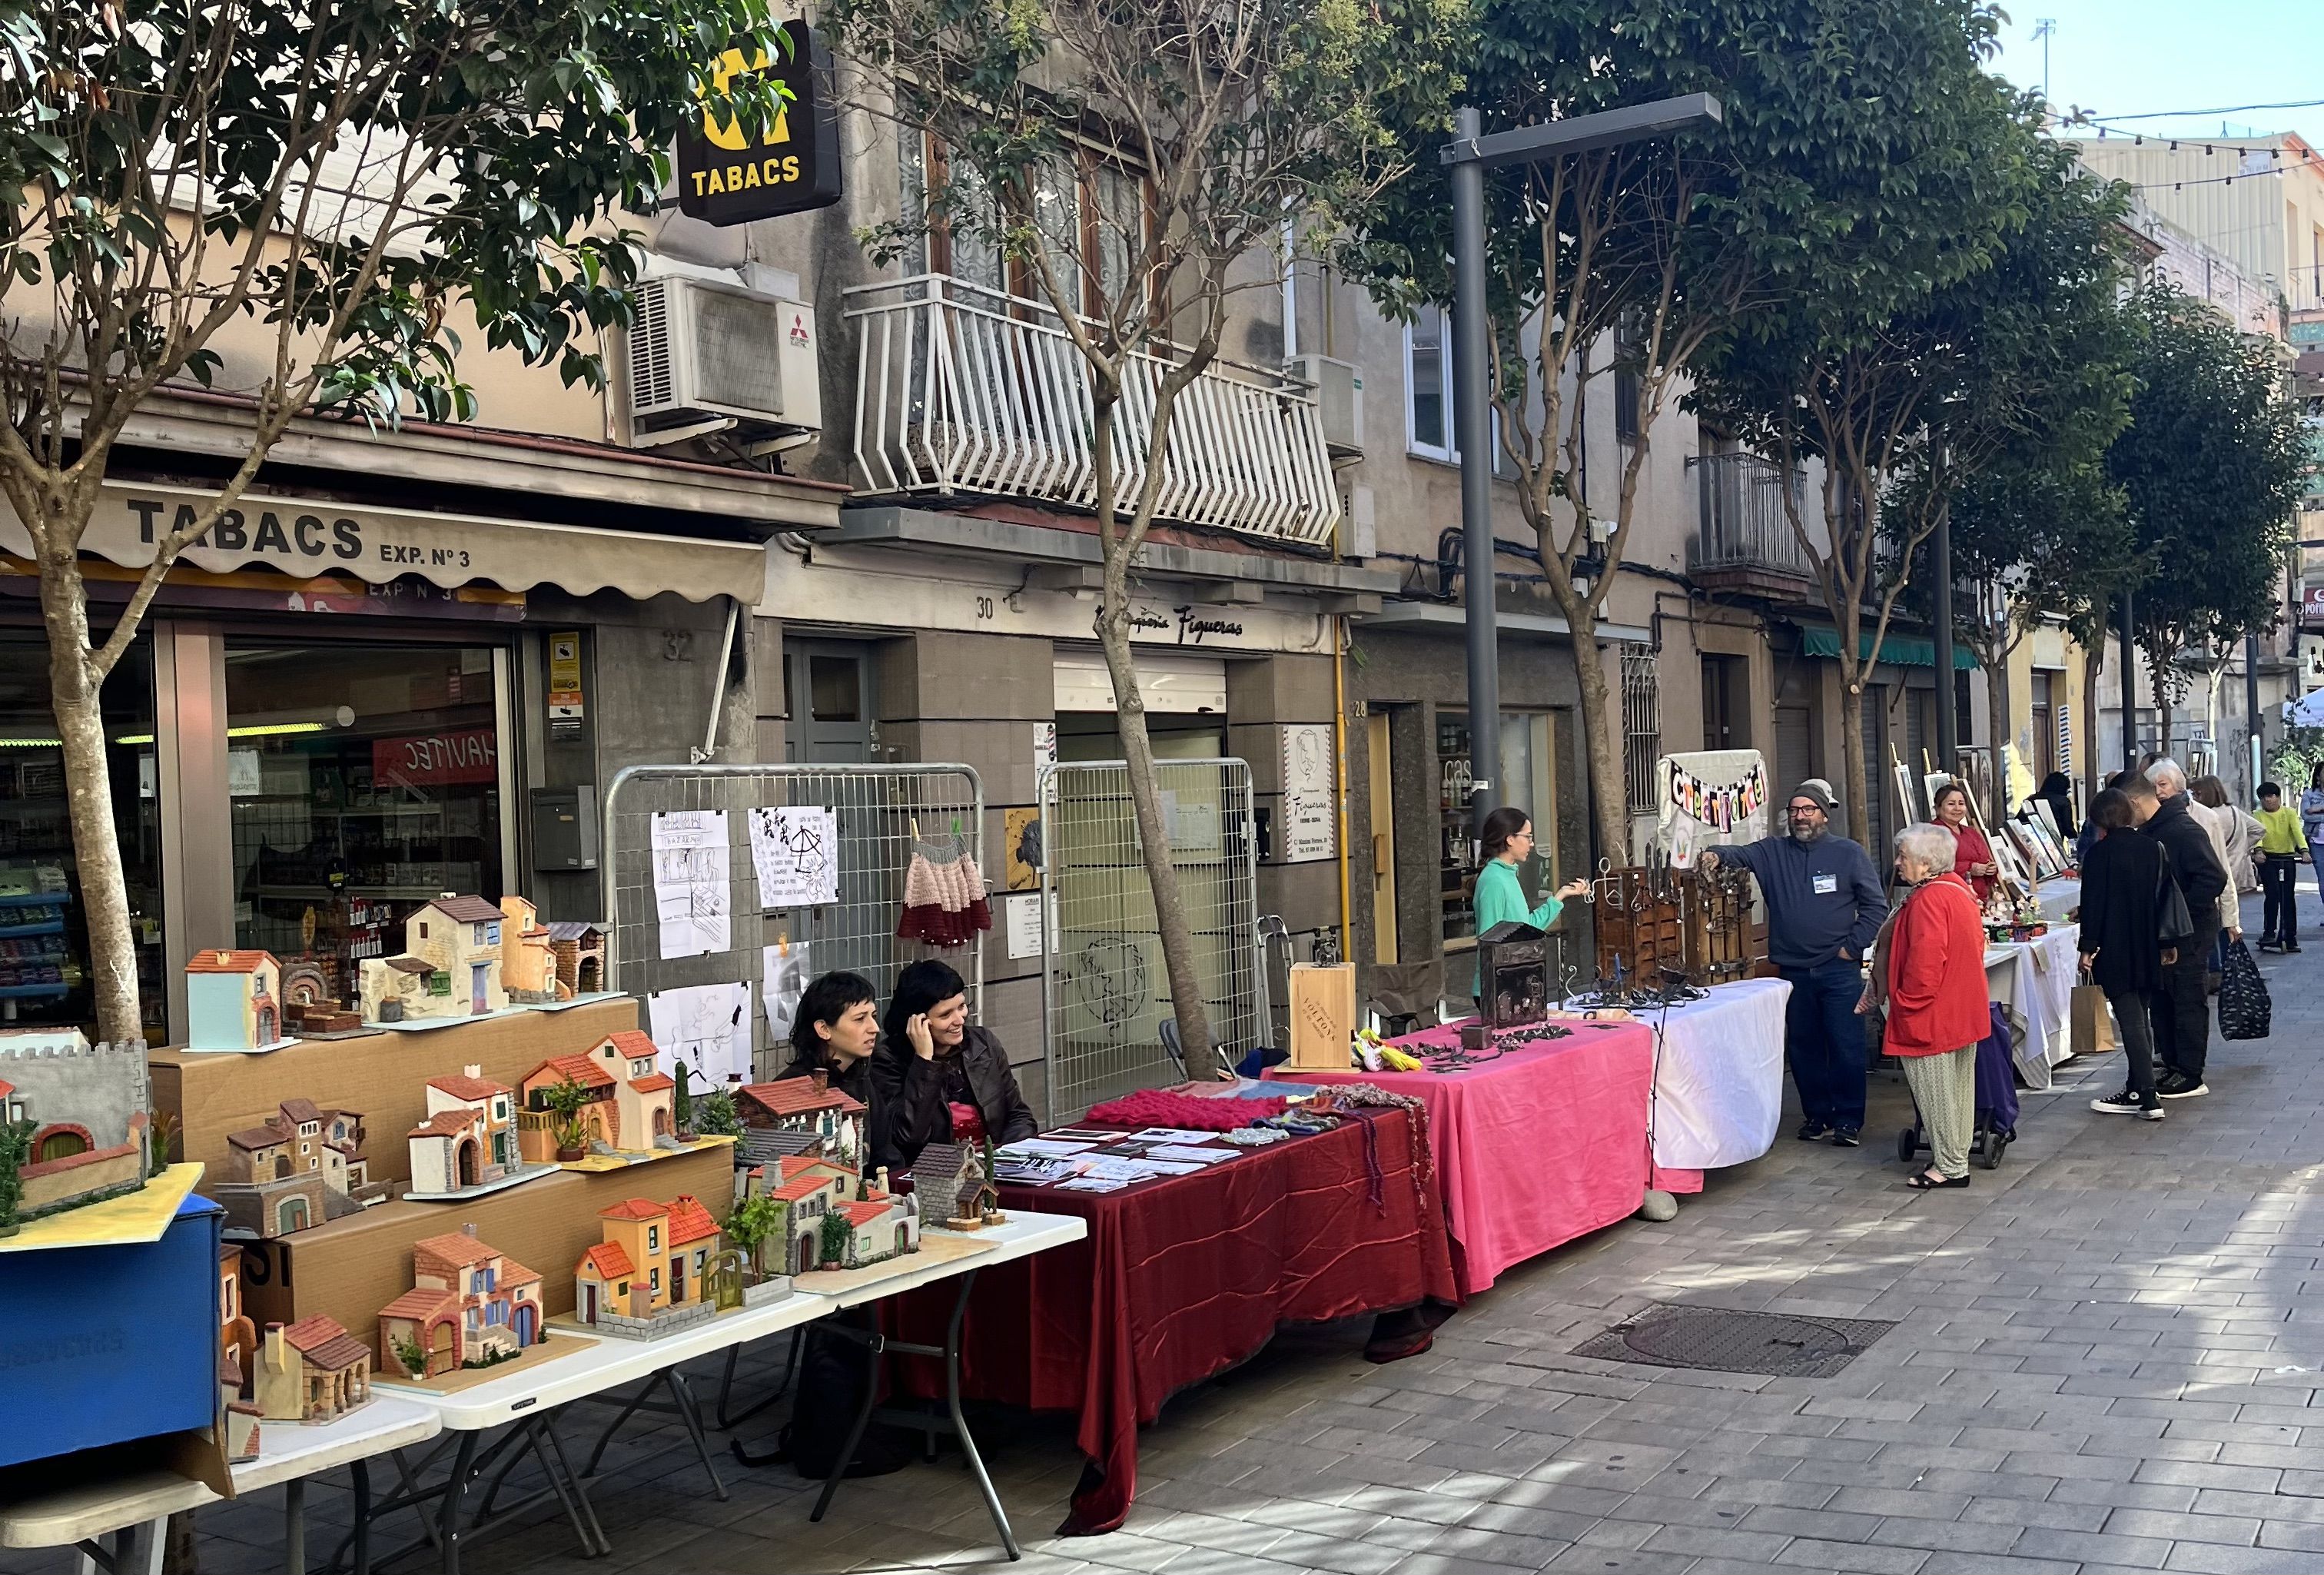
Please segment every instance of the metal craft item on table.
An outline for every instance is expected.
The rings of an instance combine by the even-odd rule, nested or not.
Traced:
[[[1587,898],[1597,909],[1596,930],[1600,967],[1612,966],[1617,975],[1647,978],[1672,974],[1695,987],[1748,977],[1754,961],[1750,933],[1751,907],[1748,871],[1723,866],[1710,872],[1672,865],[1658,850],[1650,850],[1647,864],[1618,869],[1604,862]]]
[[[1540,1021],[1550,1010],[1552,974],[1563,964],[1563,939],[1517,921],[1508,921],[1494,925],[1477,938],[1477,960],[1480,1016],[1487,1028],[1500,1028]]]

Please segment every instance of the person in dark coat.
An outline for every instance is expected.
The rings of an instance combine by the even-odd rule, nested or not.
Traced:
[[[870,1066],[880,1032],[876,994],[870,981],[852,972],[835,971],[820,976],[807,987],[795,1010],[792,1034],[793,1059],[775,1080],[810,1077],[818,1070],[826,1072],[828,1085],[869,1107],[872,1103]]]
[[[2044,778],[2034,798],[2045,802],[2051,811],[2061,844],[2071,845],[2079,837],[2080,828],[2074,816],[2070,779],[2064,772],[2053,771]]]
[[[2160,1064],[2156,1091],[2165,1099],[2199,1097],[2209,1092],[2204,1079],[2210,1014],[2205,975],[2222,922],[2220,897],[2229,880],[2207,820],[2198,818],[2183,771],[2167,757],[2123,784],[2135,820],[2143,833],[2162,844],[2189,909],[2195,932],[2179,946],[2177,960],[2164,970],[2152,1014],[2155,1054]]]
[[[938,960],[916,961],[902,972],[886,1015],[884,1032],[871,1064],[872,1163],[900,1176],[929,1143],[991,1140],[1002,1145],[1038,1135],[1038,1124],[1017,1086],[1005,1048],[989,1030],[967,1024],[966,984],[954,969]]]
[[[2082,973],[2103,990],[2122,1033],[2127,1083],[2118,1094],[2090,1101],[2094,1110],[2159,1120],[2165,1116],[2156,1089],[2150,1019],[2166,969],[2176,962],[2177,951],[2162,946],[2157,936],[2166,885],[2172,878],[2164,845],[2133,829],[2134,802],[2123,791],[2108,788],[2093,799],[2089,824],[2098,833],[2082,865],[2078,948]]]

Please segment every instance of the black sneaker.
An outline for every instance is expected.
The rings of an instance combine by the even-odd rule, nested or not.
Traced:
[[[2287,939],[2282,944],[2282,950],[2287,953],[2299,953],[2301,949],[2296,940]]]
[[[1805,1142],[1815,1141],[1827,1135],[1831,1129],[1825,1124],[1812,1117],[1803,1122],[1795,1134],[1796,1140]]]
[[[1842,1126],[1832,1129],[1831,1139],[1833,1145],[1847,1148],[1860,1147],[1860,1133],[1858,1127]]]
[[[2209,1091],[2206,1083],[2181,1076],[2175,1076],[2158,1082],[2157,1092],[2162,1098],[2184,1098],[2206,1096]]]
[[[2091,1110],[2100,1113],[2127,1115],[2152,1121],[2163,1119],[2166,1114],[2158,1104],[2143,1101],[2132,1091],[2126,1089],[2114,1096],[2090,1100]]]
[[[2257,943],[2257,950],[2262,953],[2278,953],[2285,950],[2275,941],[2264,940]]]

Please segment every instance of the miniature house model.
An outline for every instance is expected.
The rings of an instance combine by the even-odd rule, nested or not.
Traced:
[[[235,1399],[246,1393],[251,1375],[254,1374],[258,1346],[255,1326],[244,1309],[241,1278],[242,1247],[235,1243],[222,1244],[218,1255],[219,1294],[222,1363],[232,1365],[237,1376]]]
[[[334,1320],[319,1314],[290,1325],[269,1323],[260,1352],[254,1383],[255,1402],[265,1421],[318,1423],[331,1422],[371,1399],[371,1359],[369,1351]]]
[[[141,1190],[151,1167],[150,1087],[143,1043],[92,1046],[76,1029],[0,1030],[0,1116],[33,1126],[21,1181],[20,1218],[30,1218]]]
[[[558,980],[571,996],[587,995],[605,991],[611,939],[607,926],[586,921],[552,921],[548,926]]]
[[[647,1152],[662,1144],[674,1144],[674,1079],[656,1070],[659,1052],[650,1035],[632,1029],[605,1037],[587,1053],[558,1057],[543,1062],[521,1079],[521,1104],[529,1113],[548,1109],[547,1091],[569,1079],[584,1089],[587,1098],[578,1116],[591,1144],[617,1152]],[[553,1152],[537,1154],[528,1147],[524,1156],[530,1160],[553,1159]],[[528,1123],[520,1135],[529,1143],[536,1141],[535,1131]]]
[[[208,950],[196,952],[185,967],[189,1031],[188,1050],[208,1052],[246,1052],[272,1048],[284,1042],[282,967],[271,952],[261,950]]]
[[[574,992],[558,976],[550,931],[538,922],[535,905],[521,896],[503,896],[499,905],[503,915],[501,977],[507,999],[517,1004],[541,1005],[569,998]]]
[[[603,1241],[585,1251],[576,1267],[576,1315],[579,1321],[608,1334],[646,1339],[704,1321],[715,1312],[710,1279],[720,1252],[720,1228],[696,1198],[682,1194],[667,1206],[637,1198],[600,1212]]]
[[[225,1211],[226,1226],[263,1238],[272,1238],[355,1212],[361,1198],[378,1193],[370,1183],[363,1147],[366,1136],[360,1112],[322,1109],[309,1099],[282,1100],[275,1115],[260,1126],[228,1134],[225,1180],[206,1189]]]
[[[827,1072],[818,1068],[807,1078],[790,1078],[770,1083],[743,1085],[735,1091],[735,1108],[746,1127],[804,1132],[827,1139],[836,1158],[853,1164],[865,1153],[863,1126],[867,1107],[843,1092],[829,1087]]]
[[[468,1065],[462,1073],[429,1079],[426,1086],[427,1120],[408,1133],[412,1198],[444,1196],[502,1182],[528,1168],[519,1151],[514,1089],[482,1077],[479,1065]]]
[[[446,894],[417,909],[405,922],[405,952],[398,957],[364,959],[360,987],[362,1018],[370,1023],[439,1019],[486,1014],[504,1009],[508,1003],[500,971],[504,916],[500,909],[480,897]]]
[[[911,1169],[914,1196],[918,1200],[923,1222],[939,1226],[954,1219],[982,1219],[982,1200],[987,1180],[982,1153],[974,1144],[934,1142],[924,1146]]]
[[[343,1007],[330,976],[317,960],[302,959],[282,964],[281,987],[284,1032],[294,1034],[316,1034],[355,1030],[361,1027],[361,1016]]]
[[[414,1287],[380,1311],[379,1328],[381,1363],[387,1371],[431,1377],[462,1367],[486,1366],[513,1358],[544,1338],[540,1274],[509,1259],[466,1230],[422,1239],[412,1246]]]
[[[786,1209],[785,1219],[770,1241],[783,1244],[781,1269],[797,1276],[818,1269],[853,1269],[918,1250],[923,1206],[916,1197],[895,1198],[883,1186],[864,1184],[853,1164],[817,1157],[782,1158],[765,1171],[766,1195]]]

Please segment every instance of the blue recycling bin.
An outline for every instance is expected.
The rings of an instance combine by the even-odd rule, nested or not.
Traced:
[[[17,1425],[0,1429],[0,1467],[210,1425],[219,1404],[220,1337],[218,1273],[222,1210],[208,1200],[190,1195],[157,1241],[130,1246],[73,1247],[0,1255],[0,1390]]]

